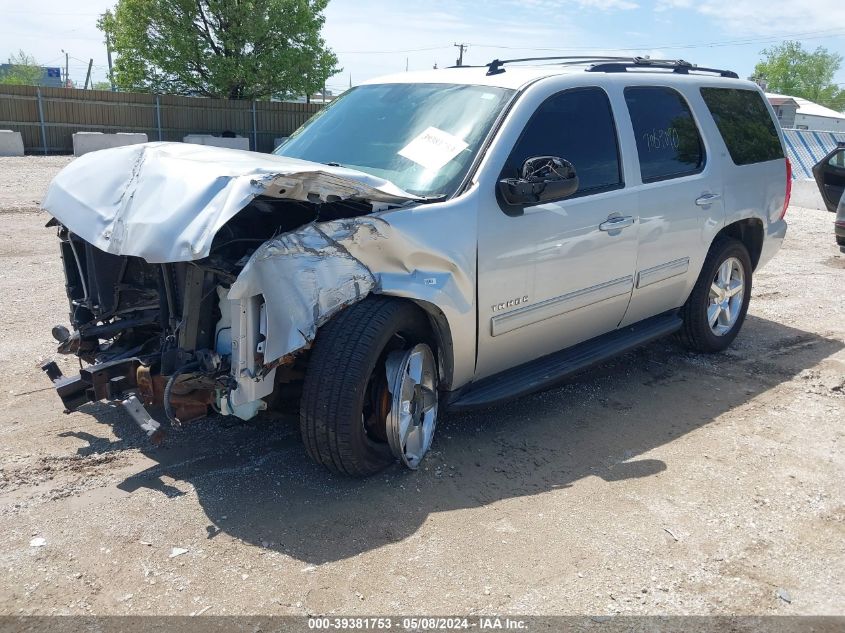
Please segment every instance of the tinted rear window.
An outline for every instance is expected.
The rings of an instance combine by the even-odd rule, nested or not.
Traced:
[[[735,164],[744,165],[784,158],[783,150],[773,121],[760,93],[750,90],[715,88],[701,88],[701,94],[714,119]]]
[[[685,176],[699,172],[704,164],[704,151],[698,130],[689,107],[682,95],[673,89],[662,87],[630,87],[625,89],[624,93],[636,138],[642,181],[649,182]]]

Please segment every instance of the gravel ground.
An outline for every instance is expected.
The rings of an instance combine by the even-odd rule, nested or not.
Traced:
[[[43,156],[39,157],[0,157],[0,213],[11,211],[37,210],[50,182],[59,170],[71,162],[74,158],[70,156]]]
[[[420,614],[845,614],[845,503],[843,437],[845,414],[845,258],[834,248],[830,213],[792,207],[787,241],[778,256],[757,275],[748,321],[731,350],[718,356],[695,355],[663,340],[583,375],[561,388],[471,415],[449,416],[443,421],[425,468],[415,473],[396,467],[362,482],[330,476],[305,458],[293,419],[263,419],[241,425],[210,419],[170,433],[163,448],[150,447],[126,416],[104,405],[92,405],[67,416],[36,366],[54,353],[49,327],[68,318],[56,240],[43,214],[31,212],[49,180],[68,158],[0,159],[0,287],[6,328],[0,340],[0,370],[6,379],[0,398],[0,614],[299,614],[312,613]]]

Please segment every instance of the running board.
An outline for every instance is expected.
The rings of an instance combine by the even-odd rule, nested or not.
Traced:
[[[555,386],[571,375],[674,332],[682,326],[682,320],[675,312],[654,317],[589,340],[564,350],[548,355],[469,385],[455,395],[455,400],[448,405],[449,411],[459,411],[496,404]]]

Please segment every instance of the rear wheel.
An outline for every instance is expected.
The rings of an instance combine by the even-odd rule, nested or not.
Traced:
[[[300,406],[300,430],[307,453],[315,461],[333,472],[360,477],[376,473],[399,458],[409,467],[416,468],[430,446],[436,423],[438,375],[428,319],[416,306],[408,302],[388,297],[370,297],[346,309],[319,330],[309,359]]]
[[[745,319],[750,299],[752,280],[752,266],[747,249],[740,241],[730,238],[719,238],[711,247],[703,266],[702,271],[681,313],[684,322],[679,336],[689,348],[702,352],[719,352],[727,348],[737,335]]]

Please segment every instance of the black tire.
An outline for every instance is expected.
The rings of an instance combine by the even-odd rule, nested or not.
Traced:
[[[745,319],[749,304],[752,285],[752,266],[748,251],[742,242],[732,238],[720,237],[712,244],[704,263],[699,277],[687,301],[681,310],[683,325],[679,333],[679,338],[683,344],[695,351],[707,353],[721,352],[731,344],[740,330]],[[743,269],[743,300],[738,318],[726,333],[719,335],[713,332],[707,318],[711,284],[715,278],[722,263],[732,257],[738,259]]]
[[[333,472],[355,477],[364,477],[378,472],[396,460],[387,442],[386,429],[367,427],[367,421],[377,420],[365,412],[377,409],[378,403],[373,403],[386,385],[384,359],[391,350],[409,348],[420,341],[432,345],[428,320],[422,311],[412,303],[389,297],[369,297],[344,310],[319,330],[308,363],[300,406],[300,430],[307,454],[315,461]]]

